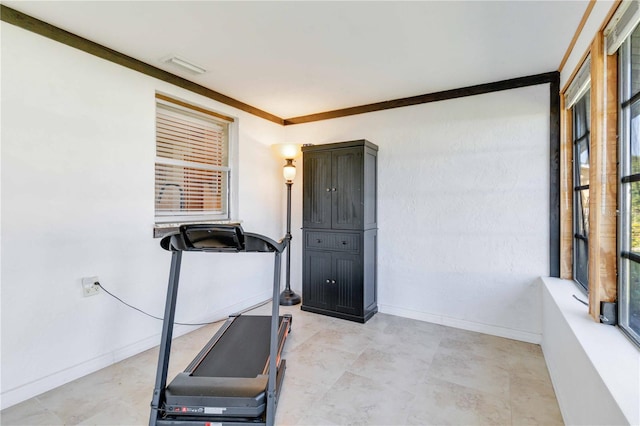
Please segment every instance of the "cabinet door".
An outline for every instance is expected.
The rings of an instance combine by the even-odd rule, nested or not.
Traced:
[[[304,257],[304,269],[303,292],[304,304],[310,306],[323,309],[330,309],[332,304],[333,295],[331,282],[332,278],[332,261],[331,253],[322,251],[306,250]]]
[[[334,293],[334,304],[333,308],[335,311],[354,315],[362,315],[363,307],[363,277],[361,259],[361,255],[352,255],[343,253],[333,252],[333,258],[332,279],[331,286]]]
[[[331,213],[333,229],[358,229],[362,227],[363,221],[363,152],[361,148],[336,149],[332,155],[332,168],[331,172],[332,182],[332,208]]]
[[[313,152],[304,154],[303,165],[303,227],[308,228],[331,228],[331,207],[332,195],[331,174],[331,151]]]

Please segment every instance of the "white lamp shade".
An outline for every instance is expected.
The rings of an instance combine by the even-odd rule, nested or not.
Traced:
[[[298,157],[301,153],[300,146],[302,145],[298,144],[277,144],[271,146],[280,158],[287,159],[294,159]]]

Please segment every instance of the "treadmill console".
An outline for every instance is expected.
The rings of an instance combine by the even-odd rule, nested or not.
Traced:
[[[207,251],[233,251],[235,252],[244,250],[244,233],[241,225],[222,225],[218,226],[202,225],[192,225],[188,226],[182,226],[180,229],[188,246],[193,249]]]
[[[164,236],[161,241],[161,247],[169,251],[193,251],[216,252],[283,252],[287,246],[290,238],[286,237],[279,243],[263,235],[251,233],[245,233],[240,224],[192,224],[190,225],[182,225],[177,232]]]

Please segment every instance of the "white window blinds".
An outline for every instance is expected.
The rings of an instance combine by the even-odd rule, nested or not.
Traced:
[[[620,47],[624,41],[628,38],[634,29],[640,22],[640,2],[637,0],[626,0],[621,3],[604,31],[605,40],[607,53],[610,55],[614,54]]]
[[[196,109],[191,110],[181,102],[172,104],[164,99],[157,98],[156,120],[155,204],[156,222],[180,222],[197,220],[228,219],[229,179],[230,174],[229,159],[229,122],[219,118],[215,113],[208,115]]]
[[[583,96],[590,87],[591,69],[591,59],[589,55],[582,65],[565,93],[565,108],[568,109],[572,108],[575,103]]]

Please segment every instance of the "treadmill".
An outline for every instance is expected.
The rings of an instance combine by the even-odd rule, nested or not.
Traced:
[[[279,316],[279,300],[281,260],[281,254],[288,247],[290,237],[286,237],[278,242],[259,234],[245,233],[239,224],[220,225],[216,224],[181,225],[177,232],[165,236],[161,241],[162,248],[172,252],[172,256],[156,379],[152,402],[149,425],[274,425],[278,393],[282,385],[286,363],[281,354],[291,326],[292,315]],[[272,316],[231,315],[190,364],[167,387],[167,378],[182,253],[186,251],[209,252],[275,252]]]

